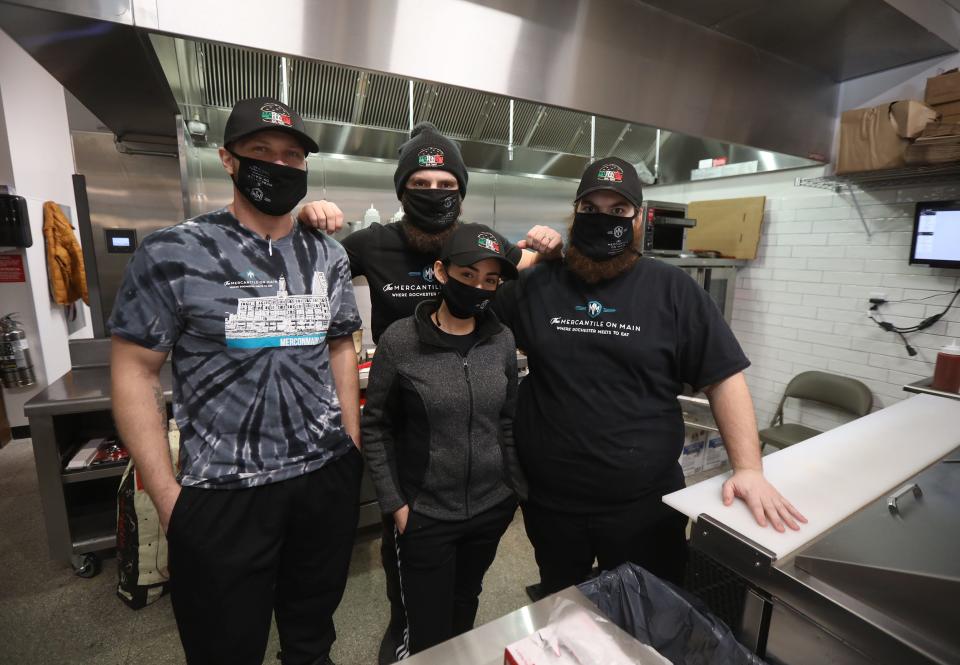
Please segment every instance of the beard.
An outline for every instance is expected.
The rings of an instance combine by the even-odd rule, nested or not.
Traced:
[[[459,221],[455,222],[445,229],[435,233],[426,232],[417,227],[404,217],[400,222],[401,229],[407,243],[414,251],[425,254],[429,254],[435,258],[439,255],[442,247],[447,240],[460,223]]]
[[[641,258],[639,249],[640,237],[635,235],[633,244],[619,255],[606,260],[599,261],[586,256],[572,244],[568,244],[564,260],[567,268],[585,282],[589,284],[594,284],[611,279],[624,273],[634,266]],[[571,236],[572,224],[568,230],[568,238]]]

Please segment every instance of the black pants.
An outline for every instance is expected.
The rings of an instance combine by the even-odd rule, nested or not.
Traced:
[[[529,503],[522,506],[526,532],[534,548],[544,594],[553,593],[586,580],[596,559],[600,570],[610,570],[625,562],[633,562],[662,578],[679,585],[683,582],[687,558],[685,531],[687,518],[665,505],[658,495],[616,510],[585,514],[576,514],[556,511]]]
[[[191,665],[262,665],[273,614],[275,610],[284,665],[310,665],[324,661],[336,637],[332,617],[343,595],[358,520],[359,490],[363,461],[358,451],[353,450],[317,471],[298,478],[247,489],[221,490],[184,487],[175,505],[168,530],[171,577],[171,599],[187,662]]]
[[[386,592],[390,607],[390,623],[388,627],[393,643],[398,646],[403,644],[404,640],[403,634],[406,623],[401,591],[395,536],[395,523],[392,515],[385,515],[382,522],[381,553],[381,560],[385,574]],[[401,655],[398,650],[396,656],[397,660]]]
[[[484,574],[493,562],[501,538],[516,513],[516,501],[512,498],[468,520],[455,522],[439,521],[411,512],[405,532],[396,536],[403,604],[406,613],[407,629],[405,636],[406,655],[412,655],[472,629],[477,612]]]

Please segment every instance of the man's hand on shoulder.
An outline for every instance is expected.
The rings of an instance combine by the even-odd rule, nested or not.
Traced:
[[[761,471],[750,469],[737,470],[723,485],[722,494],[724,505],[731,505],[735,497],[744,500],[759,525],[765,527],[768,521],[779,532],[785,532],[784,524],[792,530],[800,530],[797,522],[806,523],[807,519],[767,480]]]
[[[298,221],[311,228],[330,234],[334,234],[342,228],[344,221],[343,213],[334,202],[323,200],[307,202],[300,209],[297,215]]]

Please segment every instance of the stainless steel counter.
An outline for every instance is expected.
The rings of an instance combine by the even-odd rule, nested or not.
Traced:
[[[112,467],[96,470],[66,471],[64,466],[78,446],[92,438],[113,433],[110,367],[105,365],[109,340],[93,340],[82,353],[74,354],[74,364],[90,361],[88,366],[76,367],[35,395],[23,408],[30,421],[31,435],[50,555],[53,560],[70,561],[79,572],[97,552],[115,547],[116,488],[124,467]],[[361,485],[359,527],[380,523],[381,518],[374,488],[366,472]],[[160,380],[166,402],[172,402],[172,373],[170,364],[166,363],[161,367]],[[90,497],[74,489],[88,482],[101,484]],[[366,387],[366,378],[361,378],[361,388]]]
[[[807,546],[777,560],[773,553],[703,513],[693,527],[691,544],[743,579],[749,590],[739,637],[743,643],[766,650],[761,654],[771,665],[796,665],[825,662],[841,665],[949,665],[960,663],[960,621],[956,606],[960,583],[960,533],[957,529],[956,510],[960,489],[960,447],[918,475],[859,510]],[[915,483],[923,492],[910,492]]]
[[[569,600],[597,613],[597,608],[574,587],[570,587],[474,629],[466,634],[454,638],[404,660],[405,665],[501,665],[504,660],[504,650],[506,646],[531,634],[547,625],[552,611],[559,600]]]
[[[108,410],[111,409],[111,384],[109,367],[74,368],[62,377],[45,388],[26,403],[24,413],[28,418],[43,415],[57,415]],[[168,362],[161,368],[160,379],[166,400],[170,402],[172,398],[172,379],[170,366]]]

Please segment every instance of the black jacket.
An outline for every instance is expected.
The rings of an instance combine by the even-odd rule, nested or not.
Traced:
[[[414,316],[394,322],[381,336],[370,374],[362,420],[363,448],[383,514],[391,514],[405,504],[417,512],[439,520],[462,520],[483,512],[509,497],[513,491],[525,499],[525,482],[517,460],[512,431],[517,384],[516,348],[512,334],[489,312],[478,323],[478,340],[465,357],[446,343],[428,318],[439,304],[436,300],[420,303]]]

